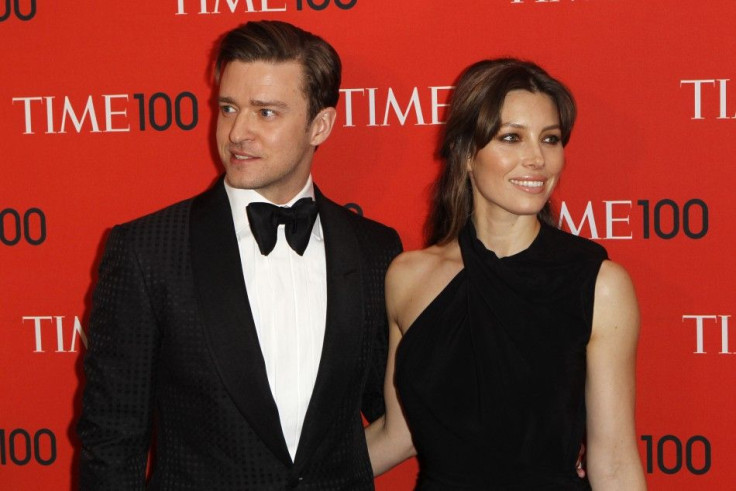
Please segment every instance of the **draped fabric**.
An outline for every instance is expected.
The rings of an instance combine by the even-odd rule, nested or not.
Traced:
[[[406,333],[397,351],[396,382],[419,456],[420,472],[417,489],[427,490],[442,489],[589,489],[588,482],[577,478],[574,467],[585,430],[585,404],[586,346],[590,336],[595,280],[606,253],[600,245],[544,225],[528,249],[509,257],[499,258],[478,240],[472,222],[468,222],[459,237],[464,267],[420,315]]]

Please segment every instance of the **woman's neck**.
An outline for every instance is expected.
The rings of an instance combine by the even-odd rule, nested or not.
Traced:
[[[541,225],[536,215],[513,215],[502,219],[484,216],[474,213],[472,218],[478,238],[486,248],[492,251],[500,258],[514,255],[528,248],[537,236]]]

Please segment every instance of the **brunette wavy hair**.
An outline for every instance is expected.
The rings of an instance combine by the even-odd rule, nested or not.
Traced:
[[[576,105],[571,92],[560,82],[534,63],[511,58],[500,58],[480,61],[466,68],[460,76],[450,102],[448,117],[438,153],[443,163],[440,174],[434,183],[428,219],[425,228],[426,245],[445,244],[455,239],[473,212],[472,189],[466,165],[469,158],[475,157],[480,149],[486,146],[497,133],[501,124],[501,112],[506,95],[512,90],[524,90],[534,93],[542,93],[551,97],[557,108],[561,129],[561,140],[564,147],[569,141],[576,116]],[[554,226],[551,207],[548,202],[538,214],[539,219]]]

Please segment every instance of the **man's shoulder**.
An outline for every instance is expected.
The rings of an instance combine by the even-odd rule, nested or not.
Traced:
[[[189,212],[193,199],[191,197],[166,206],[157,210],[116,225],[116,228],[124,229],[130,231],[141,231],[166,225],[173,226],[186,223],[188,220]]]
[[[323,205],[330,208],[336,213],[343,217],[352,227],[361,232],[367,234],[376,234],[380,236],[393,237],[398,237],[397,233],[393,228],[378,221],[367,217],[360,213],[354,211],[345,206],[340,205],[327,197],[323,195],[319,196],[323,201]]]
[[[354,222],[356,227],[363,228],[366,233],[384,235],[393,237],[398,233],[391,227],[376,220],[372,219],[343,207],[345,213],[349,215],[351,220]]]
[[[380,268],[384,272],[391,260],[402,251],[401,239],[396,231],[392,228],[375,220],[366,217],[319,194],[318,199],[321,203],[321,212],[325,211],[324,219],[334,222],[329,225],[323,222],[323,226],[330,226],[337,222],[342,222],[341,228],[349,230],[356,240],[353,244],[358,248],[363,259],[367,261],[378,261]]]
[[[115,227],[130,230],[145,230],[153,228],[166,227],[175,227],[179,225],[184,225],[188,223],[193,203],[201,198],[213,193],[214,188],[209,188],[203,192],[168,205],[146,214],[119,224]]]

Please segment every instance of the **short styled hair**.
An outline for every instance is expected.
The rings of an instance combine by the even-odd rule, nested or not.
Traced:
[[[576,106],[572,94],[565,86],[534,63],[511,58],[502,58],[480,61],[466,68],[459,78],[452,96],[446,124],[439,151],[443,166],[434,187],[429,216],[425,228],[426,245],[444,244],[456,238],[473,212],[472,189],[466,165],[469,158],[473,158],[497,133],[501,124],[501,111],[507,94],[515,89],[548,95],[555,104],[560,122],[562,146],[566,145],[569,141],[576,116]],[[541,220],[554,225],[549,202],[538,215]]]
[[[267,62],[282,62],[295,61],[301,64],[303,68],[302,90],[308,102],[308,119],[310,123],[323,108],[336,107],[339,97],[339,91],[341,80],[341,62],[338,54],[331,45],[318,36],[286,22],[262,20],[249,22],[241,25],[225,34],[219,45],[215,66],[215,80],[219,83],[220,77],[227,64],[233,61],[250,62],[262,61]]]

